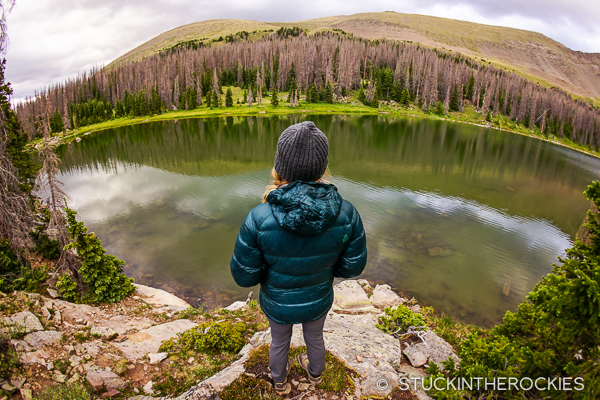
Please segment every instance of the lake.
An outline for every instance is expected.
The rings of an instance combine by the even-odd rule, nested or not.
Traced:
[[[67,185],[71,207],[78,211],[78,217],[101,239],[107,251],[126,261],[125,273],[140,283],[169,290],[195,304],[210,308],[246,298],[250,289],[258,296],[258,289],[238,288],[229,274],[229,263],[238,230],[247,212],[260,202],[272,168],[278,135],[291,124],[311,119],[327,136],[330,143],[329,169],[342,197],[353,203],[362,216],[368,239],[369,262],[362,276],[373,284],[388,283],[396,290],[461,321],[487,326],[500,321],[507,310],[513,310],[572,243],[590,205],[582,193],[600,170],[600,160],[554,144],[527,137],[476,126],[437,120],[398,118],[386,115],[366,116],[340,115],[296,115],[281,117],[231,117],[154,122],[103,131],[84,137],[82,141],[61,147],[58,152],[63,160],[60,179]]]

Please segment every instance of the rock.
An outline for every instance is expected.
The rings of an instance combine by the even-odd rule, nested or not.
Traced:
[[[120,394],[122,393],[117,390],[113,389],[111,389],[101,395],[101,398],[111,398]]]
[[[70,366],[75,368],[81,364],[82,358],[76,355],[74,355],[69,358]]]
[[[27,333],[39,331],[43,331],[44,329],[38,318],[32,313],[28,311],[23,311],[8,318],[5,318],[5,322],[12,325],[11,329],[19,331],[24,331],[24,333]]]
[[[350,368],[356,371],[359,375],[355,380],[356,398],[383,397],[388,395],[394,387],[398,386],[399,378],[397,373],[391,364],[402,358],[402,352],[399,341],[393,337],[376,328],[378,316],[370,313],[354,315],[332,313],[326,318],[324,329],[324,339],[326,348],[339,358]],[[271,339],[270,331],[257,333],[250,341],[254,347],[270,343]],[[301,325],[294,325],[291,346],[305,346]],[[377,382],[381,379],[386,379],[390,385],[384,391],[377,389]],[[358,361],[357,354],[362,361]]]
[[[368,280],[364,279],[358,279],[357,282],[363,287],[368,288],[372,288]]]
[[[371,303],[376,307],[382,309],[386,307],[394,307],[398,305],[403,303],[403,299],[399,295],[392,291],[390,285],[377,285],[374,290],[372,295],[370,298]]]
[[[182,311],[191,307],[192,307],[189,303],[172,294],[160,289],[157,289],[142,285],[134,284],[137,292],[143,299],[143,301],[156,307],[163,307],[173,312]]]
[[[177,334],[186,331],[198,325],[186,319],[181,319],[148,328],[141,331],[135,334],[129,336],[127,341],[120,343],[114,343],[114,346],[119,349],[128,360],[133,361],[137,360],[149,353],[157,353],[162,342],[176,336]]]
[[[114,371],[117,375],[121,376],[125,374],[129,368],[130,367],[134,367],[131,369],[135,368],[134,366],[129,364],[127,359],[123,358],[122,358],[116,362],[114,367]]]
[[[246,302],[242,301],[237,301],[226,307],[225,306],[225,310],[231,311],[234,312],[242,309],[246,307]]]
[[[131,331],[137,331],[151,327],[153,325],[153,321],[147,318],[143,317],[134,317],[134,318],[124,315],[117,315],[101,321],[96,323],[96,326],[103,327],[111,329],[116,332],[120,335],[124,335]]]
[[[10,394],[14,393],[17,389],[18,388],[14,386],[7,382],[4,382],[0,387],[3,390],[10,393],[8,394]]]
[[[404,350],[403,352],[413,367],[420,367],[424,365],[427,361],[428,359],[427,355],[420,351],[413,349],[414,345]]]
[[[26,389],[22,388],[24,389],[20,389],[20,393],[23,400],[33,400],[32,391],[31,389]]]
[[[49,311],[46,307],[42,307],[41,310],[42,315],[47,319],[49,320],[51,317],[51,315]]]
[[[96,307],[83,304],[76,304],[61,300],[53,300],[57,309],[60,309],[61,313],[61,319],[72,324],[78,323],[83,325],[92,319],[91,315],[95,315],[99,318],[102,318],[105,314],[103,311]]]
[[[19,389],[23,386],[26,381],[26,378],[24,377],[15,378],[17,377],[10,379],[10,383],[14,386]]]
[[[44,302],[44,307],[49,310],[53,309],[53,302],[51,300],[47,300],[45,301]]]
[[[75,373],[67,382],[71,384],[75,383],[79,381],[80,381],[81,377],[78,373]]]
[[[40,331],[27,334],[23,339],[26,342],[34,349],[38,349],[44,346],[58,344],[62,338],[63,334],[57,331]]]
[[[86,380],[95,390],[99,391],[106,387],[107,390],[114,389],[124,389],[127,385],[125,381],[120,377],[116,374],[110,371],[97,367],[90,367],[87,371]]]
[[[76,354],[88,354],[92,357],[96,357],[100,351],[99,345],[97,343],[91,342],[85,342],[87,343],[78,344],[74,349]]]
[[[66,376],[59,372],[56,372],[52,377],[53,380],[58,383],[65,383],[66,381]]]
[[[409,347],[403,351],[413,366],[417,367],[422,365],[428,361],[432,361],[439,365],[443,371],[443,367],[442,362],[447,360],[449,357],[453,359],[457,368],[460,360],[456,355],[451,345],[445,341],[433,332],[429,330],[424,337],[426,343],[417,343]],[[424,356],[425,361],[421,362]]]
[[[46,367],[48,371],[52,371],[54,368],[54,363],[51,361],[46,364]]]
[[[144,393],[150,394],[152,395],[153,394],[152,385],[153,387],[153,382],[150,380],[147,384],[142,387]]]
[[[311,385],[307,383],[299,383],[299,385],[297,387],[298,390],[301,391],[305,391],[310,388]]]
[[[354,313],[378,311],[372,305],[364,290],[356,280],[347,280],[334,286],[334,295],[333,310],[350,313]]]
[[[101,326],[95,326],[91,328],[90,333],[93,336],[100,336],[102,340],[111,340],[117,337],[118,333],[113,330],[113,329]]]
[[[32,352],[24,353],[20,355],[20,362],[23,364],[39,364],[45,366],[46,364],[45,358],[48,358],[48,354],[41,350],[39,350]]]
[[[9,342],[14,346],[16,351],[21,352],[28,352],[33,350],[28,344],[28,343],[22,340],[14,340],[14,339]]]
[[[57,310],[56,309],[52,318],[53,322],[56,324],[61,324],[62,322],[62,317],[60,311]]]
[[[57,291],[50,288],[48,288],[47,291],[49,295],[53,298],[57,298],[59,297],[59,293]]]
[[[454,255],[454,251],[450,249],[446,248],[438,247],[432,247],[434,248],[429,248],[427,251],[428,256],[431,257],[446,257]]]
[[[150,362],[150,364],[156,364],[167,358],[168,354],[169,353],[163,352],[159,353],[149,353],[148,355]]]

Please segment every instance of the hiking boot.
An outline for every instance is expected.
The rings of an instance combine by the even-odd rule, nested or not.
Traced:
[[[286,366],[286,372],[285,377],[283,382],[279,383],[278,383],[274,381],[274,390],[277,394],[281,396],[289,394],[291,391],[291,387],[290,383],[287,382],[287,377],[290,371],[290,365],[289,360]]]
[[[307,354],[303,353],[299,355],[298,354],[297,360],[301,368],[303,368],[307,373],[309,382],[313,385],[317,385],[321,383],[322,381],[322,377],[321,375],[317,376],[314,376],[310,373],[309,368],[309,362]]]

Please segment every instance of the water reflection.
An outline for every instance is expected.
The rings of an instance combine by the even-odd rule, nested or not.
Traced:
[[[596,159],[537,140],[475,127],[436,121],[401,119],[378,116],[294,116],[290,117],[234,117],[154,123],[111,130],[85,138],[82,142],[61,149],[63,181],[68,185],[73,206],[110,251],[128,262],[126,272],[142,283],[160,286],[196,301],[212,305],[246,297],[247,292],[237,288],[230,277],[228,264],[237,231],[247,211],[258,203],[268,179],[279,133],[292,123],[310,118],[327,134],[330,142],[330,168],[342,196],[354,203],[364,218],[370,255],[365,277],[373,281],[389,283],[397,289],[462,320],[484,324],[498,321],[507,309],[513,309],[570,243],[583,218],[588,205],[581,193],[596,175],[600,164]]]

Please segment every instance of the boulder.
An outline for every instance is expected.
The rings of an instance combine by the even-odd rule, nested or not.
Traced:
[[[143,299],[143,301],[155,307],[161,307],[172,312],[182,311],[193,306],[176,296],[163,290],[149,287],[144,285],[134,284],[137,292]]]
[[[38,349],[44,346],[51,345],[59,343],[62,338],[63,334],[57,331],[39,331],[27,334],[23,339],[30,346],[34,349]]]
[[[39,331],[43,331],[44,329],[38,318],[34,314],[29,311],[23,311],[10,317],[4,319],[6,324],[13,326],[10,328],[19,331],[24,331],[24,333],[27,333]]]
[[[113,330],[113,329],[101,326],[95,326],[91,328],[90,333],[93,336],[98,336],[103,340],[111,340],[117,337],[118,333]]]
[[[405,354],[414,367],[418,367],[426,363],[432,361],[439,365],[443,371],[443,367],[442,362],[447,360],[450,357],[455,363],[455,367],[457,367],[460,360],[456,355],[452,346],[432,331],[428,331],[424,336],[425,343],[416,343],[403,350],[404,356]]]
[[[374,290],[370,298],[371,303],[376,307],[380,309],[387,307],[393,307],[403,303],[404,301],[399,295],[392,291],[390,285],[377,285]]]
[[[246,307],[246,302],[242,301],[237,301],[226,307],[223,309],[234,312],[242,309]]]
[[[20,356],[20,362],[23,364],[39,364],[45,366],[46,363],[45,359],[49,357],[47,353],[42,350],[36,350],[38,351],[23,353]]]
[[[359,283],[355,280],[346,280],[334,286],[334,295],[333,310],[337,312],[353,313],[370,312],[379,312],[371,303],[365,292]]]
[[[150,364],[155,364],[159,363],[168,357],[168,353],[164,352],[160,352],[162,353],[149,353],[148,355],[150,362]]]
[[[114,346],[118,348],[122,352],[124,357],[131,361],[137,360],[149,353],[157,353],[163,341],[173,338],[179,333],[183,332],[198,325],[186,319],[182,319],[155,326],[142,330],[135,334],[129,335],[127,340],[121,343],[114,343]]]
[[[97,391],[103,390],[104,388],[108,390],[113,389],[124,389],[127,385],[125,381],[120,377],[116,374],[110,371],[97,367],[91,367],[87,369],[86,379],[89,384]]]

